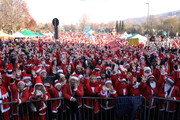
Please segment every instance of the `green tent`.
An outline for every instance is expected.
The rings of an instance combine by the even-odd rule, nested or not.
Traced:
[[[23,35],[31,37],[35,36],[35,34],[28,30],[24,30],[22,33]]]
[[[39,37],[43,37],[46,36],[42,33],[35,33],[34,32],[35,36]]]
[[[46,36],[42,33],[40,33],[39,36],[43,37]]]

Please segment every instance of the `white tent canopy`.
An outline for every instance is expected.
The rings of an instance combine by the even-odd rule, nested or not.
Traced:
[[[17,32],[15,33],[10,37],[17,38],[23,38],[28,37],[19,32]]]
[[[139,34],[137,34],[135,35],[131,37],[130,36],[130,40],[132,38],[138,38],[139,39],[139,43],[141,43],[146,44],[147,40],[147,38]]]
[[[48,33],[42,33],[46,36],[51,37],[55,36],[50,32]]]
[[[123,32],[125,33],[121,35],[120,38],[121,39],[126,39],[131,36],[133,35],[131,34],[126,33],[128,32]]]

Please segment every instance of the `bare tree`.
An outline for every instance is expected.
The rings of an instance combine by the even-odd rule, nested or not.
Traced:
[[[83,14],[81,18],[80,17],[79,27],[79,31],[84,32],[85,32],[86,29],[90,21],[90,19],[88,15],[87,14]]]

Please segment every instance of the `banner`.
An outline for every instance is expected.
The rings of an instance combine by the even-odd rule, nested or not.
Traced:
[[[130,120],[134,120],[135,118],[137,109],[142,105],[143,97],[141,96],[136,96],[134,97],[119,97],[114,99],[114,104],[116,115],[119,117],[123,117],[121,116],[127,115],[132,119]]]
[[[139,39],[137,38],[133,38],[129,39],[129,45],[139,45]]]
[[[110,49],[114,51],[117,51],[120,47],[119,41],[118,43],[115,39],[114,41],[108,43],[108,46],[110,46]]]

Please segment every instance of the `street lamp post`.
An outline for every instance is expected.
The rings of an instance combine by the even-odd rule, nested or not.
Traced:
[[[148,34],[149,26],[149,3],[145,3],[148,5],[148,9],[147,20],[147,32]]]

